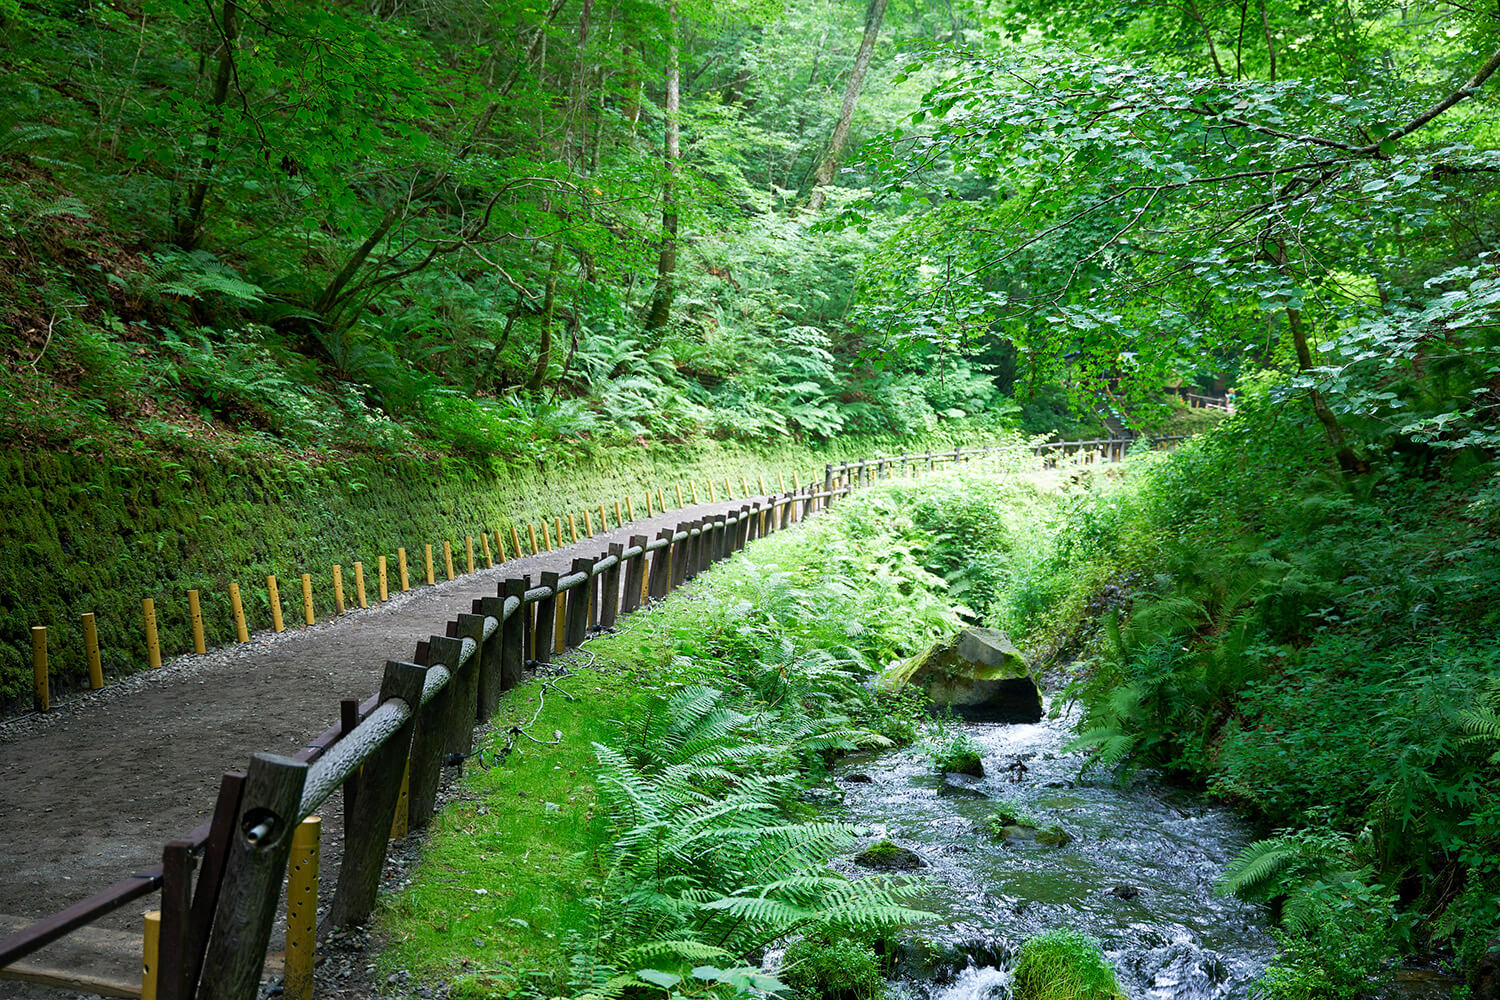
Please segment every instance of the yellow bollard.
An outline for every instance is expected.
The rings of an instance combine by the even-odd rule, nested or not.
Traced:
[[[749,495],[748,484],[745,476],[742,472],[741,477],[742,493],[742,497]]]
[[[332,564],[332,578],[334,591],[336,610],[336,614],[341,615],[345,613],[345,605],[342,580],[342,572],[340,564]]]
[[[310,574],[304,573],[301,577],[305,623],[310,626],[316,623],[314,609]]]
[[[535,526],[529,523],[528,526],[528,531],[530,539],[530,550],[533,555],[539,552],[538,543],[536,535]]]
[[[193,646],[194,652],[199,655],[206,653],[206,646],[200,600],[200,592],[194,588],[187,591]]]
[[[614,503],[617,527],[623,527],[624,523],[622,516],[621,506],[619,501],[615,501]]]
[[[645,506],[645,513],[648,518],[652,516],[652,498],[649,489],[647,489],[644,494]]]
[[[707,481],[708,491],[708,499],[710,503],[716,502],[714,486],[713,482],[711,479]]]
[[[268,597],[271,613],[273,630],[278,633],[284,631],[283,611],[281,605],[277,580],[274,575],[267,575],[266,580]]]
[[[784,475],[778,470],[777,476],[779,493],[780,492],[784,493],[786,491]]]
[[[410,763],[409,760],[404,771],[390,833],[390,839],[401,839],[407,836],[408,829]]]
[[[631,497],[628,495],[624,498],[626,507],[626,513],[629,520],[633,522],[635,519],[633,508],[633,502]]]
[[[663,513],[666,511],[664,495],[664,490],[659,487],[657,492],[658,506],[658,510]]]
[[[698,502],[694,481],[690,480],[688,484],[689,486],[690,501],[695,506]]]
[[[795,469],[792,472],[792,485],[794,490],[800,488],[798,483],[798,479]]]
[[[601,533],[609,531],[604,504],[602,502],[599,506],[599,520]]]
[[[480,536],[482,544],[483,556],[485,560],[487,568],[494,568],[495,563],[493,557],[489,539],[489,532],[483,531]]]
[[[283,976],[284,996],[289,1000],[313,1000],[313,978],[316,950],[316,931],[321,822],[320,817],[307,817],[293,832],[288,867],[285,954]]]
[[[474,549],[472,536],[466,536],[465,540],[466,552],[466,574],[472,574],[474,571]]]
[[[388,583],[388,568],[386,556],[380,555],[378,558],[377,568],[378,572],[378,585],[379,599],[382,603],[387,601],[389,596]]]
[[[726,497],[726,499],[734,499],[729,479],[729,478],[726,474],[724,481],[724,486]]]
[[[34,671],[34,707],[37,712],[46,712],[50,709],[48,660],[46,626],[31,627]]]
[[[520,558],[523,554],[522,546],[516,526],[512,524],[511,529],[513,545],[517,558]]]
[[[156,1000],[158,992],[158,961],[161,914],[158,909],[144,913],[144,923],[142,957],[142,973],[141,996],[142,1000]]]
[[[403,593],[410,590],[407,557],[405,547],[398,547],[397,553],[398,569],[398,576],[400,588]]]
[[[496,554],[496,563],[503,564],[509,560],[503,540],[503,534],[498,528],[494,532],[494,538]]]
[[[443,548],[445,564],[445,569],[448,581],[455,579],[455,573],[453,563],[451,544],[446,538],[443,542]]]
[[[86,657],[91,689],[97,690],[102,688],[104,683],[102,673],[95,619],[94,613],[83,613],[82,618],[82,623]]]
[[[357,561],[353,563],[355,576],[355,591],[360,608],[368,608],[362,561]]]
[[[432,548],[431,544],[424,544],[424,554],[427,584],[430,586],[435,584],[435,574]]]
[[[680,509],[683,505],[682,493],[680,483],[678,484],[674,484],[674,488],[677,506]]]
[[[560,549],[564,546],[563,537],[562,521],[561,517],[555,517],[555,529],[556,547]]]
[[[147,598],[142,600],[142,605],[148,661],[148,666],[152,669],[159,669],[161,665],[161,657],[153,598]]]
[[[595,533],[593,529],[591,512],[588,510],[583,511],[585,522],[585,531],[587,537],[593,537]]]
[[[576,544],[579,539],[575,517],[571,512],[568,516],[569,529],[572,542]]]
[[[231,582],[228,587],[232,610],[238,641],[242,643],[248,642],[249,638],[245,616],[242,604],[239,585],[235,582]]]
[[[758,475],[758,486],[760,495],[764,496],[766,493],[765,483],[763,475]]]
[[[543,551],[552,551],[553,546],[549,531],[549,527],[544,520],[540,524],[542,532]]]

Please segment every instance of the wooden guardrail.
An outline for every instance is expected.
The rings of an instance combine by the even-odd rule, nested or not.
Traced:
[[[70,976],[71,987],[154,1000],[251,1000],[257,995],[278,900],[297,832],[335,792],[343,790],[344,847],[325,929],[361,923],[373,912],[391,831],[422,828],[432,819],[444,758],[471,753],[474,727],[489,720],[503,692],[519,684],[528,661],[542,664],[650,600],[655,600],[761,537],[788,527],[874,480],[933,470],[1015,450],[989,447],[870,459],[826,466],[824,482],[741,504],[737,511],[683,522],[651,539],[637,534],[593,557],[574,559],[569,572],[511,577],[446,625],[445,634],[417,644],[412,661],[387,661],[378,694],[340,702],[340,720],[291,756],[256,753],[245,770],[224,773],[211,819],[163,848],[162,862],[0,939],[0,977],[57,983],[18,964],[27,956],[132,901],[160,890],[160,910],[148,922],[141,990]],[[1081,462],[1119,460],[1132,443],[1124,438],[1044,443],[1030,449],[1049,467],[1068,457]],[[292,941],[288,935],[287,996],[310,995],[313,941]],[[308,991],[294,988],[293,947],[299,948]],[[299,858],[300,884],[307,885],[306,858]],[[305,914],[295,923],[313,933]],[[1181,439],[1160,438],[1153,447]]]

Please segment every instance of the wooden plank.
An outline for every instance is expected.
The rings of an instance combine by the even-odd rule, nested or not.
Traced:
[[[142,934],[84,925],[52,943],[33,957],[21,960],[0,970],[0,980],[26,982],[74,992],[107,997],[137,998],[141,996],[141,978]],[[8,934],[24,929],[33,923],[33,919],[0,913],[0,933]]]

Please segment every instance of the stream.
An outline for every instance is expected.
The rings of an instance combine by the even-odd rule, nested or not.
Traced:
[[[1131,1000],[1200,1000],[1247,996],[1248,985],[1275,954],[1275,945],[1257,908],[1213,894],[1213,880],[1252,837],[1248,825],[1204,798],[1140,777],[1124,788],[1102,775],[1079,779],[1080,754],[1065,754],[1073,720],[1066,715],[1034,724],[964,723],[964,728],[983,748],[984,777],[938,775],[916,747],[848,757],[836,769],[844,820],[871,829],[870,844],[883,837],[917,852],[927,866],[917,872],[929,886],[917,905],[939,914],[939,919],[907,936],[899,952],[897,991],[914,1000],[1005,1000],[1015,952],[1028,937],[1053,927],[1072,927],[1098,938]],[[979,827],[1001,798],[1018,804],[1044,827],[1059,823],[1074,839],[1063,847],[996,841]]]

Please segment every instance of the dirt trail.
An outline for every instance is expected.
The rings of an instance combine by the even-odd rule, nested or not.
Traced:
[[[0,916],[40,917],[160,861],[163,842],[184,834],[210,815],[222,771],[243,768],[254,751],[291,753],[338,720],[339,698],[375,693],[385,660],[412,658],[417,642],[444,631],[446,621],[470,609],[472,599],[495,595],[502,579],[529,572],[534,584],[543,570],[567,572],[573,558],[601,554],[609,544],[711,514],[738,509],[745,499],[674,510],[565,547],[394,596],[388,601],[314,626],[252,635],[252,641],[170,661],[160,671],[139,673],[41,714],[0,722]],[[324,813],[325,872],[339,849],[337,795]],[[119,910],[99,926],[139,930],[141,915],[155,896]],[[19,984],[0,982],[0,996],[29,996]]]

